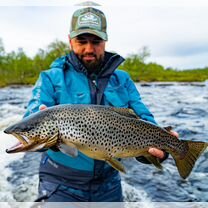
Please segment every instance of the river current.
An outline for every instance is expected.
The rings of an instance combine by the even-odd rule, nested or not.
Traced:
[[[126,175],[122,174],[122,184],[125,202],[133,202],[137,201],[150,203],[153,202],[208,202],[208,152],[207,149],[198,160],[190,176],[185,180],[181,179],[171,155],[164,163],[162,172],[151,165],[142,164],[133,159],[126,159],[122,161],[128,171]],[[181,139],[208,142],[208,87],[207,83],[157,83],[137,84],[138,89],[144,102],[154,115],[155,119],[160,126],[172,126],[174,130],[178,132]],[[19,87],[8,87],[0,89],[0,137],[1,141],[0,150],[0,202],[24,202],[33,201],[37,198],[38,175],[38,167],[41,153],[28,153],[6,154],[4,150],[14,144],[16,140],[13,136],[9,136],[3,133],[3,129],[21,119],[26,107],[28,100],[30,99],[32,87],[24,86]]]

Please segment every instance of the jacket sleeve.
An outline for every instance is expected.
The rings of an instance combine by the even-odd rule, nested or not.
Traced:
[[[36,83],[32,91],[32,96],[27,107],[26,113],[25,113],[24,117],[25,117],[39,110],[39,106],[42,104],[46,105],[47,107],[55,105],[54,92],[54,88],[49,76],[47,72],[41,72],[39,78]]]
[[[129,107],[133,109],[136,114],[142,119],[148,121],[152,123],[157,124],[152,114],[145,105],[142,101],[141,97],[134,83],[131,79],[132,78],[128,77],[127,82],[127,86],[129,97]]]

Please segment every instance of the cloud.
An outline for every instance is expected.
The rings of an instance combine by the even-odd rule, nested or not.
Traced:
[[[207,56],[208,58],[208,52],[205,52],[205,53],[194,55],[176,56],[172,56],[166,55],[168,56],[151,57],[147,59],[148,62],[152,62],[159,63],[167,68],[173,68],[179,70],[190,69],[194,69],[208,67]]]
[[[208,30],[207,23],[208,15],[207,11],[208,7],[198,1],[193,8],[193,0],[188,3],[184,4],[185,0],[181,0],[180,6],[172,3],[177,1],[171,1],[173,6],[168,5],[162,1],[158,1],[150,5],[146,3],[152,1],[136,1],[140,2],[140,6],[133,6],[133,0],[129,0],[129,5],[106,5],[99,8],[107,15],[109,40],[107,44],[107,50],[115,51],[124,56],[131,53],[137,53],[142,46],[146,46],[150,49],[151,55],[150,60],[157,60],[159,64],[166,66],[178,67],[180,62],[180,68],[191,68],[194,66],[207,66],[208,62],[205,58],[199,58],[208,53]],[[18,6],[12,7],[0,7],[0,35],[7,51],[15,50],[19,47],[23,47],[27,54],[31,56],[35,54],[39,48],[46,48],[47,45],[56,39],[68,42],[67,36],[69,32],[69,27],[72,13],[79,7],[71,6]],[[187,61],[183,61],[183,57],[192,57]],[[102,1],[95,1],[103,5]],[[116,0],[112,2],[119,2]]]

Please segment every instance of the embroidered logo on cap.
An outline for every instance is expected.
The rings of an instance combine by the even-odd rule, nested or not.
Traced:
[[[89,26],[87,27],[91,26],[95,26],[99,27],[100,25],[100,17],[99,17],[96,15],[90,12],[87,13],[79,16],[78,23],[79,26]]]

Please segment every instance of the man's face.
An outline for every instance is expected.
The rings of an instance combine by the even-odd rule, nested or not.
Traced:
[[[98,37],[94,35],[88,34],[82,34],[84,35],[80,35],[72,39],[70,39],[70,42],[71,48],[81,61],[87,69],[91,72],[98,70],[102,63],[104,58],[105,46],[105,41]]]

